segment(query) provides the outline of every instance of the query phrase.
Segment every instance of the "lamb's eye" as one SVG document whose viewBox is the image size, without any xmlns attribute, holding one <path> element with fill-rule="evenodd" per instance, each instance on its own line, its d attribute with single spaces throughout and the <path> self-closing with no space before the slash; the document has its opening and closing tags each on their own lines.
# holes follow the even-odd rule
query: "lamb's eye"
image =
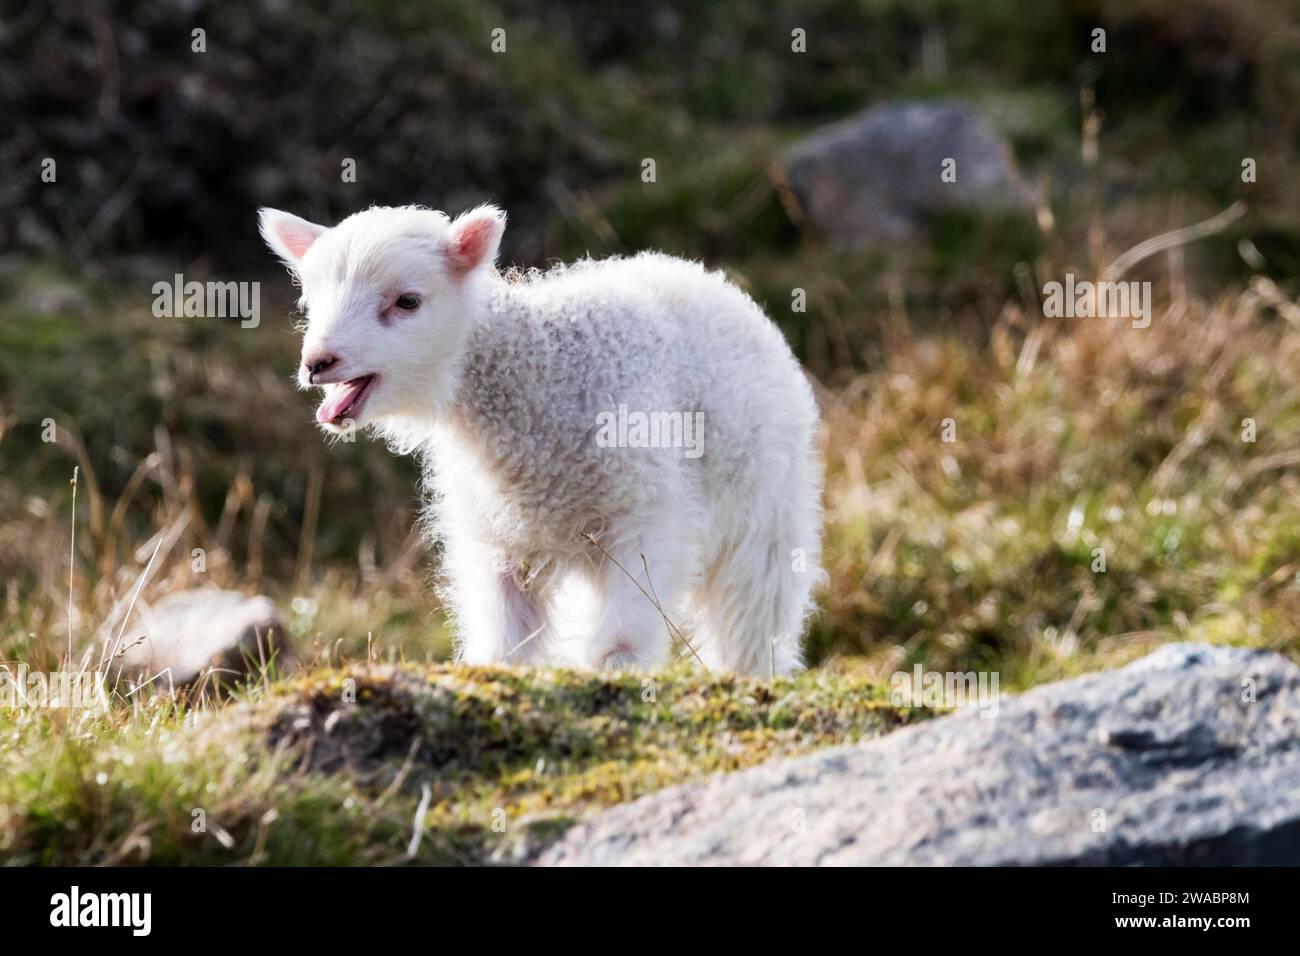
<svg viewBox="0 0 1300 956">
<path fill-rule="evenodd" d="M 420 304 L 420 300 L 419 296 L 412 294 L 405 294 L 398 297 L 395 302 L 395 307 L 400 310 L 405 311 L 412 311 L 418 308 Z"/>
</svg>

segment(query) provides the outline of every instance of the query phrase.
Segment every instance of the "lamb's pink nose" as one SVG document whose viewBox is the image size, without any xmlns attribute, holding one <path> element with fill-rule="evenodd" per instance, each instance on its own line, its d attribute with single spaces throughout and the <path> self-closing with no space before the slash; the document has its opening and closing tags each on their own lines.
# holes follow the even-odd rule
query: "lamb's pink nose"
<svg viewBox="0 0 1300 956">
<path fill-rule="evenodd" d="M 303 366 L 309 383 L 315 384 L 317 376 L 337 364 L 339 357 L 326 353 L 319 353 L 304 357 Z"/>
</svg>

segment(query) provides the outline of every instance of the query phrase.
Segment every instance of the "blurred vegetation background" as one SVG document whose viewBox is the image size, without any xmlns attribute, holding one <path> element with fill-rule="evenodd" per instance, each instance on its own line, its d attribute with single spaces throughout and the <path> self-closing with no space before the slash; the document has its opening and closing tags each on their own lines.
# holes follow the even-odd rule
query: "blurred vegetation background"
<svg viewBox="0 0 1300 956">
<path fill-rule="evenodd" d="M 828 563 L 832 576 L 810 644 L 810 659 L 850 667 L 1000 667 L 1007 687 L 1117 660 L 1174 635 L 1295 649 L 1300 565 L 1296 369 L 1300 98 L 1300 2 L 1251 0 L 783 0 L 771 3 L 469 2 L 465 0 L 177 0 L 20 4 L 5 2 L 0 20 L 0 251 L 0 655 L 11 660 L 58 654 L 67 635 L 71 468 L 80 466 L 72 630 L 83 641 L 132 586 L 158 540 L 169 544 L 145 597 L 204 583 L 266 591 L 282 603 L 300 643 L 436 659 L 450 646 L 426 578 L 436 560 L 410 531 L 418 508 L 413 466 L 369 442 L 329 447 L 311 423 L 311 397 L 294 391 L 293 289 L 257 237 L 255 209 L 270 204 L 327 224 L 371 204 L 421 203 L 452 212 L 491 199 L 511 215 L 503 261 L 523 265 L 657 248 L 722 267 L 766 306 L 822 388 L 828 426 Z M 1026 215 L 933 215 L 916 241 L 840 247 L 808 226 L 784 180 L 785 151 L 822 127 L 880 103 L 940 99 L 965 102 L 1005 140 L 1033 203 Z M 1241 199 L 1248 213 L 1224 233 L 1144 262 L 1130 277 L 1154 281 L 1159 305 L 1152 330 L 1041 318 L 1037 297 L 1044 277 L 1093 276 L 1136 242 L 1208 217 Z M 153 318 L 151 286 L 180 272 L 188 279 L 262 279 L 262 322 Z M 946 418 L 957 422 L 957 443 L 938 441 Z M 1259 422 L 1258 442 L 1240 439 L 1246 417 Z M 1242 183 L 1242 158 L 1257 161 L 1257 181 Z M 43 159 L 57 160 L 57 182 L 41 181 Z M 807 53 L 791 51 L 793 29 L 806 30 Z M 656 182 L 641 181 L 643 158 L 656 159 Z M 1106 52 L 1091 52 L 1094 29 L 1106 30 Z M 807 311 L 791 309 L 794 288 L 807 291 Z M 490 49 L 495 28 L 505 29 L 506 52 Z M 193 52 L 193 29 L 205 30 L 206 53 Z M 346 158 L 356 159 L 356 182 L 339 175 Z M 886 182 L 914 172 L 881 167 Z"/>
</svg>

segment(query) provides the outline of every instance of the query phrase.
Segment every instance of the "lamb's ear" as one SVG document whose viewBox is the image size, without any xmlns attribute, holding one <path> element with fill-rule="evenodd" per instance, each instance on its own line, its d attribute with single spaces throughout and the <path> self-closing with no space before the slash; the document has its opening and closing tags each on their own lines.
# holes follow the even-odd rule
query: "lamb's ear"
<svg viewBox="0 0 1300 956">
<path fill-rule="evenodd" d="M 264 207 L 259 210 L 259 225 L 261 234 L 268 245 L 284 262 L 291 270 L 295 270 L 303 257 L 312 245 L 328 228 L 286 212 Z"/>
<path fill-rule="evenodd" d="M 454 275 L 465 275 L 484 264 L 490 265 L 495 261 L 506 222 L 506 214 L 493 205 L 484 205 L 463 214 L 452 222 L 447 233 L 444 253 L 447 260 L 449 271 Z"/>
</svg>

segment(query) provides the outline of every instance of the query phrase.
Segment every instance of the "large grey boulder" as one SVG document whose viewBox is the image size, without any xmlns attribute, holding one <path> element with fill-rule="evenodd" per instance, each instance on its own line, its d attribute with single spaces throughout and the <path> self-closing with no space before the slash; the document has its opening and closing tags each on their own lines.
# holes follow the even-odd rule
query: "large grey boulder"
<svg viewBox="0 0 1300 956">
<path fill-rule="evenodd" d="M 231 683 L 260 668 L 263 661 L 284 664 L 287 648 L 286 631 L 279 609 L 269 597 L 206 588 L 181 591 L 168 596 L 153 604 L 139 604 L 124 633 L 107 673 L 111 684 L 121 680 L 133 685 L 152 680 L 151 686 L 164 690 L 203 679 Z M 105 658 L 112 654 L 117 630 L 103 636 Z"/>
<path fill-rule="evenodd" d="M 1018 177 L 1009 146 L 970 106 L 956 100 L 890 102 L 825 128 L 793 147 L 786 156 L 786 177 L 802 211 L 813 228 L 838 245 L 849 246 L 914 239 L 923 235 L 928 218 L 944 210 L 965 209 L 990 212 L 1029 208 L 1030 192 Z M 955 182 L 943 181 L 944 162 L 954 160 Z"/>
<path fill-rule="evenodd" d="M 1278 654 L 1186 644 L 1168 646 L 1125 668 L 1047 685 L 1002 702 L 993 719 L 970 710 L 899 730 L 886 738 L 785 760 L 665 791 L 608 811 L 573 829 L 541 859 L 548 864 L 754 864 L 769 865 L 1300 864 L 1300 668 Z"/>
</svg>

